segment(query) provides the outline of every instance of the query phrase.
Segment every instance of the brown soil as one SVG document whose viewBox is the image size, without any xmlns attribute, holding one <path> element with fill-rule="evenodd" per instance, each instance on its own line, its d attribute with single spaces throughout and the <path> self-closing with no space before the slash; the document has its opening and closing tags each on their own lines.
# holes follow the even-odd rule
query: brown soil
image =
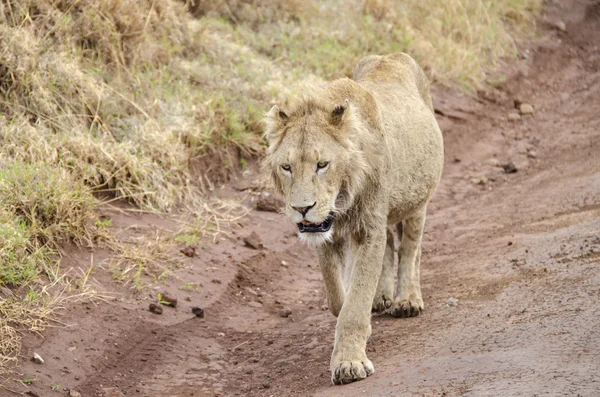
<svg viewBox="0 0 600 397">
<path fill-rule="evenodd" d="M 344 386 L 331 386 L 328 368 L 336 319 L 324 308 L 323 288 L 314 253 L 296 242 L 295 227 L 277 213 L 252 212 L 239 228 L 199 247 L 192 258 L 180 254 L 187 265 L 158 289 L 135 296 L 98 272 L 95 281 L 113 292 L 118 299 L 70 308 L 63 320 L 69 327 L 51 329 L 43 337 L 27 337 L 18 377 L 38 379 L 29 387 L 13 381 L 6 386 L 17 391 L 33 390 L 41 396 L 54 395 L 49 388 L 58 384 L 81 392 L 83 396 L 356 396 L 600 396 L 600 119 L 600 2 L 591 0 L 551 2 L 545 8 L 542 40 L 519 49 L 524 58 L 502 67 L 507 82 L 475 98 L 439 91 L 434 96 L 446 142 L 446 163 L 443 181 L 429 207 L 422 264 L 422 281 L 426 310 L 420 317 L 405 319 L 375 316 L 368 351 L 377 373 L 363 381 Z M 168 221 L 147 215 L 136 217 L 113 213 L 115 224 L 135 224 L 139 230 L 164 225 Z M 162 290 L 178 298 L 177 308 L 164 307 L 162 316 L 148 312 L 149 297 Z M 533 104 L 535 113 L 509 121 L 516 101 Z M 90 263 L 90 253 L 72 249 L 65 264 Z M 265 248 L 256 250 L 244 246 L 243 238 L 256 231 Z M 178 289 L 188 281 L 202 284 L 199 291 Z M 34 351 L 46 359 L 42 366 L 28 361 Z M 511 162 L 519 169 L 517 173 L 505 173 L 501 166 Z M 205 318 L 197 318 L 191 311 L 196 306 L 204 308 Z M 554 27 L 559 19 L 566 23 L 566 33 Z M 455 307 L 445 304 L 451 296 L 459 301 Z M 286 318 L 280 314 L 285 307 L 292 311 Z M 93 260 L 102 260 L 102 252 L 96 252 Z M 0 389 L 1 396 L 13 393 Z"/>
</svg>

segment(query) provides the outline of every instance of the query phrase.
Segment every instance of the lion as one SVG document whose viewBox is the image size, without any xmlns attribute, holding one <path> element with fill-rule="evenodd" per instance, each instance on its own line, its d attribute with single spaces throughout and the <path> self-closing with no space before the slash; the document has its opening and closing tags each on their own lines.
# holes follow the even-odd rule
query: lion
<svg viewBox="0 0 600 397">
<path fill-rule="evenodd" d="M 368 55 L 358 63 L 351 79 L 343 78 L 307 89 L 287 111 L 274 105 L 265 117 L 268 146 L 266 161 L 275 188 L 285 199 L 284 213 L 298 226 L 298 237 L 316 249 L 325 284 L 328 307 L 337 320 L 334 345 L 330 363 L 333 384 L 344 384 L 363 379 L 374 373 L 374 367 L 366 354 L 366 344 L 371 332 L 371 313 L 386 311 L 397 317 L 418 316 L 424 308 L 420 285 L 421 243 L 428 203 L 441 178 L 444 158 L 443 137 L 435 118 L 426 74 L 408 54 L 396 53 L 385 56 Z M 398 254 L 397 285 L 394 292 L 394 248 L 393 225 L 397 226 L 401 239 Z"/>
</svg>

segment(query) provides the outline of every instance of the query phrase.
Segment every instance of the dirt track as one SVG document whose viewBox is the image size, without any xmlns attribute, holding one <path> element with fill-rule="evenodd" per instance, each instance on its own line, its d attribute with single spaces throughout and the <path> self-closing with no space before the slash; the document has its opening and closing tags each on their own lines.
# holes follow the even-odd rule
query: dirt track
<svg viewBox="0 0 600 397">
<path fill-rule="evenodd" d="M 42 367 L 23 360 L 20 371 L 39 380 L 30 387 L 42 396 L 51 395 L 50 384 L 59 384 L 80 391 L 83 396 L 209 396 L 222 395 L 261 396 L 600 396 L 600 3 L 596 1 L 558 1 L 546 6 L 545 18 L 550 22 L 565 21 L 566 32 L 545 25 L 545 38 L 520 50 L 529 58 L 508 64 L 503 72 L 509 79 L 492 92 L 474 98 L 438 91 L 434 97 L 446 143 L 446 163 L 442 183 L 429 208 L 422 264 L 422 281 L 426 310 L 421 316 L 405 320 L 375 315 L 368 353 L 377 370 L 369 379 L 342 387 L 331 386 L 328 366 L 336 320 L 323 307 L 325 301 L 315 255 L 295 241 L 293 224 L 273 213 L 254 212 L 244 221 L 245 229 L 235 231 L 217 244 L 207 244 L 178 276 L 187 282 L 198 279 L 203 285 L 201 292 L 178 292 L 179 281 L 170 281 L 165 288 L 179 295 L 180 306 L 157 317 L 146 310 L 148 302 L 134 299 L 128 294 L 109 304 L 71 308 L 65 321 L 74 327 L 49 331 L 44 340 L 29 338 L 23 353 L 26 358 L 35 350 L 48 360 Z M 533 103 L 535 114 L 513 121 L 506 119 L 516 100 Z M 254 229 L 266 243 L 263 251 L 244 248 L 237 237 L 247 234 Z M 141 228 L 162 222 L 152 217 L 120 219 L 115 214 L 115 223 L 136 223 Z M 192 318 L 190 306 L 205 306 L 206 319 Z M 519 172 L 505 175 L 499 164 L 514 162 Z M 72 252 L 70 262 L 90 260 L 86 252 Z M 287 319 L 278 314 L 286 306 L 293 312 Z M 459 300 L 454 308 L 445 303 L 450 296 Z"/>
</svg>

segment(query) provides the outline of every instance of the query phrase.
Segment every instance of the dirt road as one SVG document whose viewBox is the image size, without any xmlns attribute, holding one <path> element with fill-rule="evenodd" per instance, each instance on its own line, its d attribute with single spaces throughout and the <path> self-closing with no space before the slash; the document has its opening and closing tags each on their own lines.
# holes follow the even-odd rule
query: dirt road
<svg viewBox="0 0 600 397">
<path fill-rule="evenodd" d="M 429 208 L 422 263 L 422 281 L 426 310 L 421 316 L 407 320 L 375 315 L 368 351 L 377 373 L 363 381 L 341 387 L 331 386 L 328 366 L 336 320 L 324 309 L 325 301 L 315 255 L 294 239 L 295 226 L 275 213 L 253 212 L 240 228 L 214 244 L 205 244 L 178 278 L 202 282 L 201 292 L 178 290 L 180 281 L 169 281 L 164 287 L 179 295 L 181 304 L 158 317 L 147 311 L 148 302 L 125 293 L 113 303 L 70 308 L 65 321 L 73 327 L 49 331 L 44 339 L 30 338 L 24 347 L 24 358 L 39 351 L 48 361 L 43 367 L 24 360 L 19 371 L 38 380 L 29 388 L 41 396 L 54 395 L 49 388 L 57 384 L 80 391 L 83 396 L 359 396 L 600 396 L 600 2 L 594 0 L 551 2 L 546 5 L 542 40 L 519 49 L 522 58 L 501 68 L 507 79 L 494 90 L 475 98 L 437 91 L 435 101 L 446 144 L 446 163 L 442 183 Z M 254 229 L 266 245 L 261 251 L 245 248 L 239 239 Z M 507 114 L 516 113 L 515 102 L 532 103 L 535 112 L 512 121 Z M 189 309 L 198 304 L 206 309 L 205 319 L 194 318 Z M 142 228 L 160 222 L 152 217 L 134 219 Z M 88 260 L 90 254 L 73 252 L 71 262 Z M 501 166 L 512 161 L 518 172 L 506 174 Z M 283 307 L 291 310 L 289 317 L 279 315 Z M 449 297 L 459 300 L 456 306 L 446 304 Z"/>
</svg>

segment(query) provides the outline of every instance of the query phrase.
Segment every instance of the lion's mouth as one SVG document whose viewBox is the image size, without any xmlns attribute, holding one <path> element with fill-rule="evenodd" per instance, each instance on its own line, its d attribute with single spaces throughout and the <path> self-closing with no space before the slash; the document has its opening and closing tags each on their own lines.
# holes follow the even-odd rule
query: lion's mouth
<svg viewBox="0 0 600 397">
<path fill-rule="evenodd" d="M 305 220 L 304 219 L 301 223 L 297 223 L 300 233 L 314 233 L 325 232 L 329 231 L 332 225 L 333 221 L 333 216 L 329 215 L 322 223 L 311 223 Z"/>
</svg>

